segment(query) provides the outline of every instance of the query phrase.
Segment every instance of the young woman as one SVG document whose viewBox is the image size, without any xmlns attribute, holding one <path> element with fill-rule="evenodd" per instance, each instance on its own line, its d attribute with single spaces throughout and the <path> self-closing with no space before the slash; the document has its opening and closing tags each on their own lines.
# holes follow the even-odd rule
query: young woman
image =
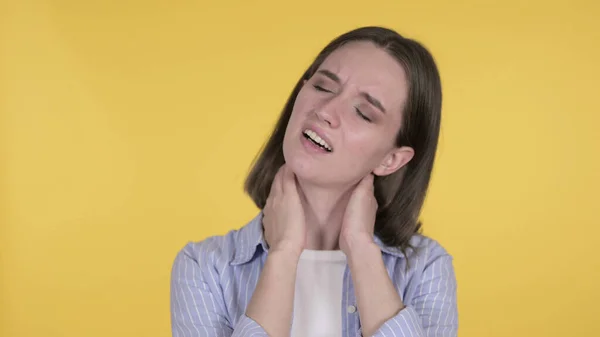
<svg viewBox="0 0 600 337">
<path fill-rule="evenodd" d="M 340 36 L 326 46 L 296 84 L 273 132 L 247 178 L 245 189 L 262 212 L 241 229 L 186 245 L 176 257 L 172 271 L 171 304 L 173 336 L 267 336 L 320 337 L 341 336 L 457 336 L 456 284 L 451 256 L 435 241 L 419 234 L 419 218 L 433 166 L 441 120 L 441 84 L 436 64 L 428 51 L 418 43 L 383 27 L 362 27 Z"/>
</svg>

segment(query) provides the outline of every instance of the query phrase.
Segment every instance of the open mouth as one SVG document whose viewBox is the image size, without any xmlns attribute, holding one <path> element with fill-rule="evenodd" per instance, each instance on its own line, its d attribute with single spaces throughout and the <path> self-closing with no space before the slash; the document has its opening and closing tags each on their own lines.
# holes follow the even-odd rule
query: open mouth
<svg viewBox="0 0 600 337">
<path fill-rule="evenodd" d="M 332 152 L 333 148 L 313 131 L 308 129 L 303 132 L 304 137 L 311 141 L 314 144 L 322 148 L 323 149 L 328 152 Z"/>
</svg>

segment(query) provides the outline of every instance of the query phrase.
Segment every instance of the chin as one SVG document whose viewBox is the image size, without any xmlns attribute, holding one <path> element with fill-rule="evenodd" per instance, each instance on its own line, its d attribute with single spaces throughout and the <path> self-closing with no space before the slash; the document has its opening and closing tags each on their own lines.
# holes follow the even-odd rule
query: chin
<svg viewBox="0 0 600 337">
<path fill-rule="evenodd" d="M 324 161 L 323 156 L 316 156 L 306 151 L 300 142 L 289 142 L 293 139 L 285 139 L 283 146 L 283 153 L 285 162 L 288 168 L 292 170 L 299 180 L 302 180 L 314 184 L 323 186 L 337 184 L 337 180 L 340 178 L 339 169 L 331 165 L 331 161 Z"/>
<path fill-rule="evenodd" d="M 296 175 L 301 178 L 305 178 L 314 174 L 315 173 L 311 174 L 311 171 L 316 171 L 313 166 L 310 162 L 309 158 L 307 158 L 297 151 L 286 151 L 285 146 L 284 147 L 284 157 L 287 167 L 291 169 L 294 173 Z"/>
<path fill-rule="evenodd" d="M 340 175 L 331 167 L 324 167 L 310 158 L 307 158 L 301 155 L 297 156 L 290 155 L 290 157 L 286 156 L 286 164 L 294 173 L 298 180 L 314 185 L 325 187 L 337 186 L 340 182 L 338 180 Z"/>
<path fill-rule="evenodd" d="M 299 179 L 314 182 L 324 178 L 322 169 L 318 167 L 318 163 L 316 163 L 309 157 L 304 155 L 298 151 L 287 151 L 284 145 L 284 156 L 287 167 L 290 168 Z"/>
</svg>

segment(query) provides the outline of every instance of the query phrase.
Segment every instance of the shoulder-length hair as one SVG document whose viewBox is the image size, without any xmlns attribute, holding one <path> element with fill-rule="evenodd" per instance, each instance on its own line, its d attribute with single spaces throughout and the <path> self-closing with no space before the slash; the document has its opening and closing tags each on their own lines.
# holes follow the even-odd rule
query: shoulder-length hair
<svg viewBox="0 0 600 337">
<path fill-rule="evenodd" d="M 350 42 L 359 41 L 369 41 L 386 51 L 400 63 L 406 73 L 408 84 L 408 98 L 403 109 L 401 126 L 396 138 L 396 147 L 406 146 L 414 148 L 414 156 L 408 164 L 394 173 L 387 176 L 375 176 L 375 194 L 378 204 L 375 227 L 375 233 L 384 244 L 401 249 L 406 254 L 410 238 L 421 230 L 419 215 L 425 199 L 433 167 L 440 130 L 442 97 L 440 76 L 434 59 L 427 49 L 418 42 L 402 36 L 391 29 L 380 27 L 363 27 L 348 32 L 334 39 L 323 49 L 296 84 L 284 107 L 273 131 L 262 150 L 256 158 L 246 179 L 244 188 L 259 209 L 264 209 L 275 174 L 284 163 L 283 142 L 285 132 L 297 96 L 305 81 L 311 78 L 325 59 L 336 49 Z"/>
</svg>

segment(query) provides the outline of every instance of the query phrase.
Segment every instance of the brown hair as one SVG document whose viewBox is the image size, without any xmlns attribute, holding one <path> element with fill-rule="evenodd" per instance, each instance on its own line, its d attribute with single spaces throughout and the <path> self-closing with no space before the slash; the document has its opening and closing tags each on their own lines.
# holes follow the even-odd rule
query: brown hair
<svg viewBox="0 0 600 337">
<path fill-rule="evenodd" d="M 376 176 L 374 184 L 378 207 L 375 226 L 375 233 L 386 245 L 400 248 L 405 254 L 411 237 L 420 230 L 419 215 L 425 199 L 433 167 L 440 130 L 442 97 L 440 76 L 432 55 L 420 43 L 402 36 L 391 29 L 380 27 L 362 27 L 343 34 L 332 41 L 320 52 L 312 64 L 298 81 L 287 101 L 272 134 L 255 160 L 245 183 L 245 190 L 260 209 L 264 209 L 275 174 L 284 163 L 283 142 L 286 128 L 291 115 L 295 100 L 304 82 L 312 76 L 328 55 L 341 46 L 353 41 L 369 41 L 386 51 L 402 65 L 407 75 L 409 91 L 407 101 L 402 114 L 402 123 L 396 139 L 396 146 L 408 146 L 414 148 L 414 156 L 410 162 L 398 171 L 387 176 Z"/>
</svg>

